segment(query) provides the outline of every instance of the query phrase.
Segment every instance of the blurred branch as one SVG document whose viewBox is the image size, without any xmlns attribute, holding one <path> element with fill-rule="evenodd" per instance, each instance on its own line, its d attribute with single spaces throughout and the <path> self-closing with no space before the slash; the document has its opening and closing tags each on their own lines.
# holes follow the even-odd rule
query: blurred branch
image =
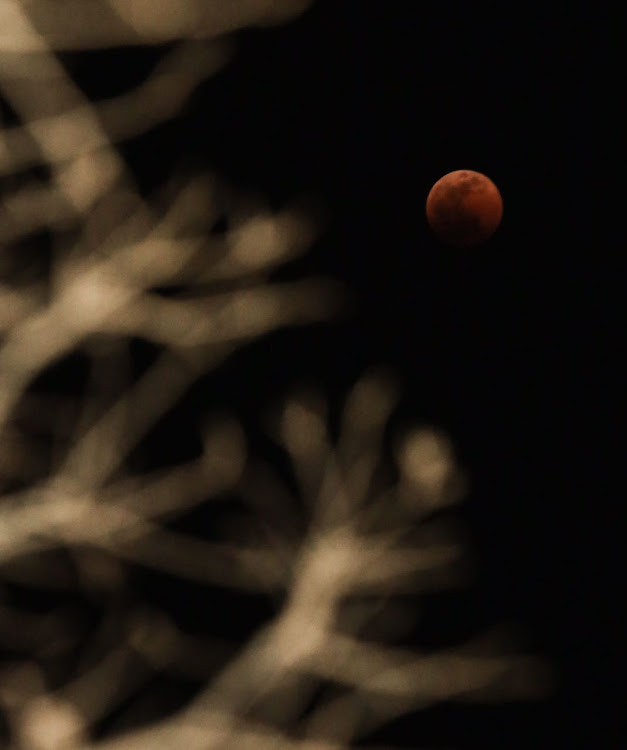
<svg viewBox="0 0 627 750">
<path fill-rule="evenodd" d="M 25 4 L 14 0 L 6 0 L 0 19 L 0 50 L 14 52 L 37 52 L 40 48 L 24 21 L 24 9 L 33 25 L 53 50 L 79 50 L 134 45 L 161 44 L 180 39 L 208 39 L 230 33 L 252 25 L 266 26 L 285 22 L 304 11 L 312 0 L 238 0 L 232 3 L 221 0 L 161 0 L 158 5 L 147 0 L 29 0 Z"/>
<path fill-rule="evenodd" d="M 534 661 L 467 644 L 431 654 L 385 642 L 410 621 L 420 592 L 458 582 L 465 569 L 461 541 L 443 520 L 433 518 L 463 495 L 465 483 L 448 437 L 427 426 L 416 427 L 393 442 L 394 467 L 385 462 L 388 421 L 399 403 L 400 388 L 389 372 L 366 372 L 347 396 L 336 440 L 330 434 L 331 410 L 322 394 L 301 390 L 273 415 L 276 444 L 288 474 L 253 455 L 242 426 L 230 417 L 196 414 L 200 446 L 194 456 L 153 470 L 131 469 L 134 450 L 143 449 L 162 418 L 182 406 L 184 394 L 241 346 L 285 327 L 331 320 L 345 305 L 345 291 L 324 278 L 277 282 L 271 274 L 313 245 L 321 225 L 313 208 L 292 203 L 273 211 L 261 200 L 228 193 L 214 175 L 173 173 L 149 198 L 141 194 L 119 144 L 178 116 L 193 91 L 228 60 L 232 49 L 223 36 L 250 26 L 283 23 L 309 7 L 307 0 L 1 0 L 0 5 L 0 94 L 11 110 L 12 125 L 0 124 L 0 287 L 0 577 L 12 586 L 0 587 L 0 645 L 14 656 L 0 672 L 0 704 L 8 729 L 8 750 L 209 750 L 342 750 L 392 718 L 437 701 L 530 696 L 548 681 Z M 266 596 L 273 611 L 243 644 L 212 633 L 194 634 L 175 613 L 147 601 L 133 581 L 139 569 L 201 592 L 188 603 L 195 613 L 210 614 L 215 589 L 237 598 L 233 623 L 255 597 Z M 131 46 L 170 45 L 143 81 L 104 101 L 90 101 L 59 57 L 60 52 Z M 168 713 L 151 701 L 151 680 L 182 676 L 198 683 L 194 695 Z M 226 527 L 183 529 L 176 524 L 194 511 L 226 506 L 231 513 Z M 59 363 L 77 354 L 89 364 L 76 379 L 57 374 L 51 394 L 41 384 Z M 130 345 L 139 338 L 155 355 L 136 373 Z M 342 688 L 337 692 L 310 706 L 315 692 L 329 683 Z M 166 444 L 175 451 L 183 436 L 169 433 Z M 224 408 L 208 392 L 207 411 Z M 36 604 L 13 595 L 27 587 Z M 142 695 L 153 710 L 148 718 L 138 702 Z"/>
</svg>

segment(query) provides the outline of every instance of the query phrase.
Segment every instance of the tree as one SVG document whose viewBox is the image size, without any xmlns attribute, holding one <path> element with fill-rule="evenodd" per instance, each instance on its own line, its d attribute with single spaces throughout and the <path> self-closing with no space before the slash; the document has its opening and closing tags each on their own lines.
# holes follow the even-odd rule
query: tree
<svg viewBox="0 0 627 750">
<path fill-rule="evenodd" d="M 455 582 L 461 545 L 436 513 L 459 497 L 463 486 L 448 438 L 425 426 L 398 439 L 396 469 L 383 458 L 384 429 L 395 402 L 393 382 L 375 371 L 365 374 L 347 397 L 339 439 L 330 438 L 323 397 L 313 392 L 293 396 L 275 416 L 275 435 L 297 483 L 253 454 L 245 430 L 231 415 L 199 414 L 200 449 L 194 457 L 149 468 L 137 461 L 156 424 L 179 409 L 190 386 L 223 364 L 236 350 L 278 328 L 332 320 L 344 300 L 339 286 L 323 278 L 280 283 L 271 277 L 277 267 L 307 250 L 319 230 L 314 217 L 293 205 L 277 211 L 228 187 L 202 169 L 191 175 L 178 171 L 148 196 L 139 188 L 122 144 L 178 115 L 195 88 L 228 61 L 230 53 L 223 36 L 247 25 L 283 22 L 304 9 L 305 2 L 162 3 L 67 0 L 61 10 L 44 0 L 24 4 L 8 0 L 2 10 L 0 85 L 4 110 L 0 163 L 3 185 L 0 231 L 6 249 L 1 260 L 0 431 L 1 457 L 0 553 L 3 587 L 0 639 L 7 659 L 0 675 L 0 701 L 8 726 L 7 746 L 33 748 L 343 748 L 395 717 L 441 699 L 534 694 L 545 682 L 540 664 L 527 657 L 504 655 L 480 642 L 444 652 L 424 653 L 394 643 L 413 618 L 394 596 Z M 191 634 L 170 614 L 138 596 L 131 583 L 137 565 L 169 580 L 191 581 L 209 593 L 194 606 L 211 606 L 211 586 L 245 594 L 263 594 L 273 603 L 273 612 L 243 643 L 211 633 Z M 76 83 L 66 53 L 132 45 L 160 47 L 159 59 L 140 82 L 111 97 L 91 100 Z M 197 510 L 236 498 L 244 510 L 217 541 L 179 530 L 176 520 Z M 150 680 L 182 677 L 195 684 L 181 705 L 164 708 L 152 697 Z M 137 341 L 150 344 L 150 356 L 137 357 Z"/>
</svg>

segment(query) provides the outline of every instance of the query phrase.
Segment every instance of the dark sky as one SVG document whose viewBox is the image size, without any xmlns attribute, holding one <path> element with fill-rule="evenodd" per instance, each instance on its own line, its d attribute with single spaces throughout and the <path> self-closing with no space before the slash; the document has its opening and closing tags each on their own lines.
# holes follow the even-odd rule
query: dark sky
<svg viewBox="0 0 627 750">
<path fill-rule="evenodd" d="M 570 747 L 619 747 L 614 720 L 621 687 L 612 666 L 618 645 L 616 612 L 619 602 L 618 520 L 623 497 L 619 487 L 618 436 L 623 424 L 617 412 L 623 387 L 617 369 L 624 261 L 612 239 L 595 225 L 592 169 L 598 159 L 605 114 L 599 103 L 605 18 L 579 3 L 560 10 L 548 3 L 319 0 L 304 16 L 285 27 L 247 31 L 237 37 L 238 51 L 233 63 L 200 89 L 184 118 L 136 148 L 148 167 L 152 151 L 168 146 L 174 155 L 213 168 L 235 187 L 269 196 L 277 208 L 298 195 L 316 196 L 327 209 L 327 229 L 306 257 L 281 272 L 280 278 L 297 278 L 310 272 L 341 280 L 357 302 L 352 317 L 332 324 L 278 333 L 240 352 L 214 377 L 213 394 L 245 415 L 252 429 L 265 405 L 302 377 L 319 383 L 338 399 L 369 364 L 384 363 L 398 370 L 405 390 L 399 422 L 428 421 L 447 429 L 472 482 L 463 510 L 481 561 L 474 596 L 459 600 L 457 616 L 521 622 L 530 644 L 557 664 L 560 684 L 554 701 L 541 707 L 460 710 L 452 716 L 428 711 L 422 721 L 424 736 L 438 746 L 471 746 L 476 737 L 487 747 L 543 747 L 562 740 Z M 502 192 L 505 216 L 497 234 L 479 250 L 451 252 L 432 240 L 424 218 L 424 202 L 432 183 L 447 172 L 461 167 L 489 174 Z"/>
</svg>

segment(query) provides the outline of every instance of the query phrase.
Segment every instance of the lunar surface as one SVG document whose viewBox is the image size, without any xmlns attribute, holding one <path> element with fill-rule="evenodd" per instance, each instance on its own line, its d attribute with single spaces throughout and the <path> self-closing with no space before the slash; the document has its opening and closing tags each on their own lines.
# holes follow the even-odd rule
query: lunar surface
<svg viewBox="0 0 627 750">
<path fill-rule="evenodd" d="M 481 244 L 494 234 L 500 223 L 503 211 L 502 199 L 498 188 L 486 175 L 470 170 L 456 170 L 445 175 L 436 182 L 429 193 L 426 204 L 426 213 L 428 222 L 435 236 L 445 244 L 458 247 L 471 247 Z"/>
</svg>

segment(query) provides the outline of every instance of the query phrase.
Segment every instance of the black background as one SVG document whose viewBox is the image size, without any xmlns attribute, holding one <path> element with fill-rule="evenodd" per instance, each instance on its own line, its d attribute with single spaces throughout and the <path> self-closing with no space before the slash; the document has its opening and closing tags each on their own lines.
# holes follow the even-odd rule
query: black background
<svg viewBox="0 0 627 750">
<path fill-rule="evenodd" d="M 397 423 L 430 422 L 449 432 L 471 484 L 461 512 L 478 558 L 477 583 L 455 599 L 433 600 L 435 628 L 460 635 L 503 620 L 520 623 L 530 650 L 547 657 L 558 671 L 555 696 L 539 704 L 432 708 L 387 729 L 407 746 L 570 747 L 620 747 L 616 714 L 621 687 L 614 667 L 618 646 L 620 489 L 619 440 L 622 384 L 619 379 L 622 249 L 595 214 L 598 185 L 593 178 L 607 117 L 601 102 L 607 49 L 602 14 L 572 3 L 565 11 L 548 4 L 319 0 L 300 18 L 284 27 L 249 30 L 238 35 L 235 61 L 204 85 L 178 120 L 128 145 L 128 158 L 147 191 L 179 160 L 213 169 L 236 188 L 267 196 L 276 209 L 298 196 L 314 197 L 327 210 L 326 230 L 305 258 L 288 265 L 276 278 L 299 278 L 311 272 L 341 280 L 355 302 L 353 314 L 331 324 L 280 332 L 242 350 L 189 396 L 190 413 L 223 405 L 236 410 L 254 435 L 269 404 L 302 378 L 320 385 L 338 403 L 368 365 L 385 364 L 399 372 L 404 392 Z M 423 214 L 429 188 L 442 174 L 462 167 L 490 175 L 503 194 L 504 218 L 498 233 L 480 249 L 452 252 L 431 238 Z"/>
</svg>

